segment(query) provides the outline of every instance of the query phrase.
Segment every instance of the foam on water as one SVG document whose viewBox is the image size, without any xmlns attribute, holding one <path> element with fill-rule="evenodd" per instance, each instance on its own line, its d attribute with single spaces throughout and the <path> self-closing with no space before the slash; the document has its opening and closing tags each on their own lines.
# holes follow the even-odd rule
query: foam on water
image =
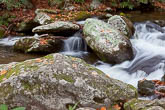
<svg viewBox="0 0 165 110">
<path fill-rule="evenodd" d="M 17 41 L 21 38 L 19 37 L 12 37 L 8 38 L 4 38 L 0 39 L 0 45 L 9 46 L 13 46 L 15 43 Z"/>
</svg>

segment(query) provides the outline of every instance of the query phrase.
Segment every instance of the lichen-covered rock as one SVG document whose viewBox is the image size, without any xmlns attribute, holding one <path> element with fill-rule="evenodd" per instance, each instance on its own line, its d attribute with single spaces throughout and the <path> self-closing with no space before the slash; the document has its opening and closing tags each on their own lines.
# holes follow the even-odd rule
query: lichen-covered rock
<svg viewBox="0 0 165 110">
<path fill-rule="evenodd" d="M 102 72 L 91 65 L 87 64 L 81 59 L 63 55 L 56 53 L 58 54 L 53 54 L 40 58 L 26 61 L 18 63 L 12 63 L 4 65 L 0 65 L 0 69 L 1 73 L 0 78 L 0 104 L 7 104 L 11 108 L 18 106 L 23 106 L 30 110 L 69 110 L 66 108 L 70 105 L 74 105 L 78 103 L 77 108 L 84 107 L 99 108 L 103 106 L 108 108 L 114 104 L 137 97 L 137 93 L 135 88 L 118 80 L 110 78 Z"/>
<path fill-rule="evenodd" d="M 34 19 L 35 22 L 41 25 L 47 24 L 51 22 L 51 17 L 47 15 L 47 14 L 43 12 L 39 12 L 39 9 L 38 9 L 34 12 L 36 13 L 36 17 Z"/>
<path fill-rule="evenodd" d="M 0 38 L 4 37 L 5 31 L 5 29 L 1 27 L 0 28 Z"/>
<path fill-rule="evenodd" d="M 48 53 L 59 52 L 63 45 L 63 40 L 59 39 L 56 38 L 52 36 L 47 36 L 49 37 L 40 38 L 32 37 L 22 38 L 15 43 L 14 45 L 14 49 L 15 51 L 19 51 L 27 53 L 37 53 L 35 52 L 42 53 Z"/>
<path fill-rule="evenodd" d="M 130 20 L 123 16 L 116 15 L 111 17 L 108 19 L 108 22 L 112 28 L 116 28 L 117 29 L 129 38 L 133 36 L 135 30 L 133 24 Z"/>
<path fill-rule="evenodd" d="M 161 99 L 149 100 L 143 100 L 133 99 L 124 104 L 124 110 L 165 110 L 165 99 Z"/>
<path fill-rule="evenodd" d="M 58 21 L 53 22 L 55 23 L 51 23 L 49 24 L 36 27 L 32 30 L 32 32 L 37 33 L 48 33 L 46 32 L 51 33 L 61 32 L 68 31 L 76 31 L 80 29 L 79 25 L 75 24 L 71 23 L 73 22 Z"/>
<path fill-rule="evenodd" d="M 85 21 L 85 24 L 83 30 L 84 37 L 87 43 L 91 48 L 97 55 L 98 57 L 104 61 L 106 61 L 112 63 L 120 63 L 126 60 L 130 60 L 133 56 L 132 47 L 130 42 L 128 38 L 117 30 L 112 28 L 111 27 L 110 25 L 100 20 L 90 18 Z"/>
</svg>

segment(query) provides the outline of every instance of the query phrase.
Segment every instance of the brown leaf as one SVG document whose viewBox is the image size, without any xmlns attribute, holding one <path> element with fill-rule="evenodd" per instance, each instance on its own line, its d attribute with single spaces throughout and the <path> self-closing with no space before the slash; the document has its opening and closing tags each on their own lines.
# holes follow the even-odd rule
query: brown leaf
<svg viewBox="0 0 165 110">
<path fill-rule="evenodd" d="M 0 75 L 3 75 L 7 73 L 7 70 L 2 70 L 0 73 Z"/>
</svg>

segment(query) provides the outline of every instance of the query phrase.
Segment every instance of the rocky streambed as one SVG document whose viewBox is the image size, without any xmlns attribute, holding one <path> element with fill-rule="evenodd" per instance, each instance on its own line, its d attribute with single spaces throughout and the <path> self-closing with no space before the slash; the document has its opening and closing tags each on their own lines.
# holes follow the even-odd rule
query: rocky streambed
<svg viewBox="0 0 165 110">
<path fill-rule="evenodd" d="M 86 110 L 101 109 L 102 106 L 108 110 L 118 109 L 119 110 L 164 110 L 165 101 L 162 88 L 165 87 L 164 83 L 160 81 L 164 74 L 164 41 L 165 29 L 164 27 L 152 22 L 144 22 L 136 23 L 133 25 L 131 21 L 125 17 L 117 15 L 112 16 L 107 20 L 108 22 L 103 21 L 96 18 L 90 18 L 82 22 L 75 23 L 58 21 L 54 22 L 49 22 L 48 16 L 42 13 L 39 13 L 36 18 L 40 26 L 35 27 L 31 30 L 36 33 L 34 36 L 21 38 L 1 39 L 0 43 L 12 52 L 5 50 L 11 53 L 19 52 L 23 56 L 27 55 L 31 57 L 20 60 L 27 60 L 21 62 L 9 61 L 9 64 L 0 64 L 0 104 L 5 104 L 9 105 L 9 108 L 14 108 L 18 106 L 24 106 L 28 110 L 68 110 L 69 106 L 73 106 L 77 104 L 76 109 L 79 110 Z M 158 91 L 158 85 L 163 87 Z M 16 54 L 15 58 L 19 58 L 19 54 Z M 67 32 L 69 36 L 65 36 Z M 11 58 L 5 56 L 6 59 Z M 147 98 L 151 100 L 143 100 Z M 39 58 L 32 59 L 32 58 L 37 57 Z"/>
</svg>

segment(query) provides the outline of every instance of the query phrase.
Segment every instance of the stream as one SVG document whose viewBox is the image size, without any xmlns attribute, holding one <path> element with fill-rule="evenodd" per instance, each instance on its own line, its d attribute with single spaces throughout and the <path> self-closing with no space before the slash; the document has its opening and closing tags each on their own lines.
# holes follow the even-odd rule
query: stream
<svg viewBox="0 0 165 110">
<path fill-rule="evenodd" d="M 134 59 L 131 61 L 126 61 L 120 64 L 113 65 L 100 61 L 97 56 L 89 51 L 87 46 L 85 42 L 81 37 L 82 36 L 81 31 L 78 32 L 68 38 L 68 39 L 64 40 L 64 46 L 60 53 L 77 57 L 84 59 L 87 62 L 93 65 L 97 68 L 101 70 L 105 73 L 111 77 L 122 81 L 137 87 L 137 82 L 142 79 L 146 78 L 147 79 L 153 80 L 157 79 L 160 80 L 161 78 L 165 73 L 165 27 L 161 27 L 145 19 L 143 21 L 139 21 L 134 23 L 134 24 L 136 31 L 134 35 L 130 40 L 132 44 L 134 53 Z M 14 52 L 12 47 L 17 40 L 21 38 L 19 37 L 10 37 L 12 38 L 8 38 L 0 39 L 0 64 L 4 64 L 12 62 L 16 62 L 23 61 L 28 59 L 37 58 L 42 56 L 44 55 L 28 54 Z M 80 23 L 84 23 L 83 20 L 82 22 L 78 22 Z M 152 19 L 156 19 L 158 18 L 154 18 Z M 165 18 L 164 15 L 163 18 Z"/>
</svg>

